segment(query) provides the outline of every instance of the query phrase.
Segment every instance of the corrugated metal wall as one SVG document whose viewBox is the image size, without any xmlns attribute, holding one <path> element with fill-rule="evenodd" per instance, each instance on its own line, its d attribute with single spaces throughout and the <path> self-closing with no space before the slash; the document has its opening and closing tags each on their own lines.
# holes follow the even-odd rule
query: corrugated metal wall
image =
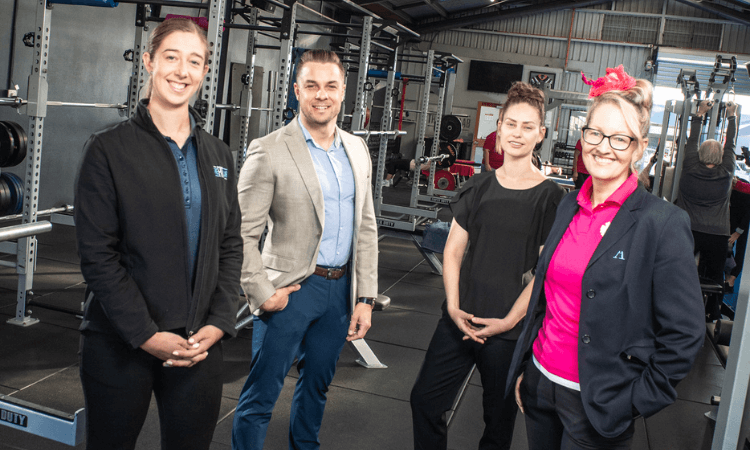
<svg viewBox="0 0 750 450">
<path fill-rule="evenodd" d="M 609 42 L 606 48 L 612 49 L 611 43 L 632 43 L 654 45 L 659 45 L 662 11 L 666 14 L 662 46 L 725 52 L 750 54 L 750 27 L 731 23 L 709 13 L 673 0 L 626 0 L 602 5 L 573 12 L 571 10 L 537 14 L 476 25 L 470 28 L 489 32 L 481 33 L 460 30 L 424 35 L 425 40 L 439 44 L 534 56 L 564 58 L 569 34 L 574 39 Z M 574 13 L 574 18 L 571 34 L 571 17 Z"/>
<path fill-rule="evenodd" d="M 583 10 L 544 13 L 477 25 L 471 28 L 482 31 L 448 31 L 425 36 L 426 41 L 432 41 L 434 48 L 444 45 L 563 60 L 567 57 L 569 68 L 584 68 L 589 76 L 603 76 L 607 67 L 623 64 L 628 72 L 638 77 L 651 78 L 651 73 L 645 70 L 644 65 L 653 56 L 650 46 L 658 43 L 662 11 L 668 16 L 681 16 L 685 18 L 665 17 L 663 47 L 689 48 L 735 54 L 750 54 L 750 27 L 729 23 L 705 12 L 673 0 L 630 0 L 601 5 Z M 581 91 L 584 87 L 578 72 L 564 73 L 562 90 Z M 572 40 L 569 50 L 567 40 L 570 33 Z M 571 16 L 573 16 L 573 28 L 571 34 Z M 716 19 L 712 23 L 704 19 Z M 611 9 L 618 13 L 608 13 Z M 696 17 L 702 20 L 689 20 Z"/>
<path fill-rule="evenodd" d="M 650 56 L 652 50 L 642 47 L 622 46 L 604 45 L 591 43 L 573 42 L 569 57 L 569 67 L 596 67 L 592 72 L 586 71 L 586 76 L 590 78 L 604 76 L 607 68 L 622 64 L 627 72 L 637 78 L 650 78 L 650 74 L 644 70 L 645 62 Z M 565 72 L 561 91 L 586 92 L 589 88 L 584 85 L 579 72 Z"/>
<path fill-rule="evenodd" d="M 743 26 L 738 24 L 726 24 L 724 27 L 724 36 L 721 50 L 725 52 L 750 54 L 750 27 Z"/>
</svg>

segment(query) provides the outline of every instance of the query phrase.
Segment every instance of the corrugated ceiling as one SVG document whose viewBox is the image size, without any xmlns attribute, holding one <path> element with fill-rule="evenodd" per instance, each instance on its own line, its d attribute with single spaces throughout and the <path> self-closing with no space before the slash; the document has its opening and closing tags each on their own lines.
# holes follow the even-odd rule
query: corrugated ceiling
<svg viewBox="0 0 750 450">
<path fill-rule="evenodd" d="M 508 16 L 543 13 L 555 10 L 582 7 L 611 7 L 612 1 L 570 0 L 350 0 L 382 17 L 396 21 L 418 32 L 433 32 L 474 25 L 492 20 L 501 20 Z M 708 17 L 715 17 L 750 26 L 750 0 L 670 0 L 667 8 L 673 11 L 682 9 L 684 14 Z M 643 0 L 635 0 L 644 3 L 645 12 L 660 14 L 662 9 L 663 1 Z M 615 2 L 615 10 L 619 8 L 617 4 L 622 2 Z"/>
</svg>

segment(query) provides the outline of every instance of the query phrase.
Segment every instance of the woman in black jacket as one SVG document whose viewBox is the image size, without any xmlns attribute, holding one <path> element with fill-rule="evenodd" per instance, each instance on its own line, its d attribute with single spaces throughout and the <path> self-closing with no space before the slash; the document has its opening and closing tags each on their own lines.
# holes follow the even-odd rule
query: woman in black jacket
<svg viewBox="0 0 750 450">
<path fill-rule="evenodd" d="M 640 159 L 648 141 L 652 95 L 651 83 L 628 76 L 621 67 L 607 70 L 607 76 L 594 82 L 586 124 L 582 129 L 582 157 L 590 176 L 579 190 L 571 192 L 562 200 L 536 267 L 535 282 L 510 369 L 508 391 L 516 379 L 516 399 L 524 414 L 530 450 L 577 449 L 629 449 L 632 443 L 635 416 L 651 416 L 676 400 L 675 384 L 687 375 L 704 339 L 701 293 L 691 247 L 690 225 L 687 213 L 647 192 L 638 183 L 633 165 Z"/>
<path fill-rule="evenodd" d="M 107 130 L 95 134 L 88 140 L 76 185 L 75 219 L 82 274 L 88 284 L 82 334 L 80 371 L 86 405 L 87 449 L 133 449 L 146 416 L 153 391 L 159 408 L 163 449 L 208 449 L 219 413 L 222 385 L 222 338 L 234 334 L 242 256 L 239 212 L 232 158 L 226 145 L 201 129 L 201 118 L 187 103 L 198 90 L 208 70 L 208 46 L 204 32 L 188 19 L 171 19 L 160 24 L 153 32 L 143 59 L 150 76 L 146 100 L 142 100 L 134 117 Z"/>
</svg>

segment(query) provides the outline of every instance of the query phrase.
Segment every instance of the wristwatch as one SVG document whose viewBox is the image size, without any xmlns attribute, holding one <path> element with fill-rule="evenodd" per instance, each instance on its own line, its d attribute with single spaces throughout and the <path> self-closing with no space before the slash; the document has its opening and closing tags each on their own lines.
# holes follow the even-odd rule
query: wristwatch
<svg viewBox="0 0 750 450">
<path fill-rule="evenodd" d="M 375 298 L 367 297 L 359 297 L 357 301 L 359 303 L 363 303 L 371 306 L 374 307 L 375 302 Z"/>
</svg>

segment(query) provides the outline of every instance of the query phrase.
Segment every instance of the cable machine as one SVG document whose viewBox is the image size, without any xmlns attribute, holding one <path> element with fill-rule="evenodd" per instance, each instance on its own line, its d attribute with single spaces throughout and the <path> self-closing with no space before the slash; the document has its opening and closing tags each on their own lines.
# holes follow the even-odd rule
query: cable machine
<svg viewBox="0 0 750 450">
<path fill-rule="evenodd" d="M 684 159 L 684 149 L 687 142 L 688 125 L 691 117 L 695 115 L 702 94 L 695 70 L 682 69 L 676 82 L 682 91 L 684 100 L 670 100 L 666 103 L 657 150 L 658 156 L 655 170 L 653 192 L 661 197 L 667 195 L 670 202 L 674 202 L 678 195 L 681 175 Z M 706 134 L 707 138 L 722 139 L 726 125 L 726 116 L 719 127 L 719 118 L 726 109 L 726 102 L 722 102 L 725 94 L 729 93 L 734 97 L 732 84 L 737 65 L 735 57 L 727 58 L 717 55 L 715 64 L 709 80 L 708 86 L 705 92 L 704 99 L 713 100 L 717 106 L 711 109 L 708 119 Z M 674 174 L 670 185 L 665 185 L 664 167 L 665 150 L 669 141 L 672 145 L 668 166 L 674 166 Z M 675 124 L 670 142 L 668 134 L 673 116 Z"/>
</svg>

